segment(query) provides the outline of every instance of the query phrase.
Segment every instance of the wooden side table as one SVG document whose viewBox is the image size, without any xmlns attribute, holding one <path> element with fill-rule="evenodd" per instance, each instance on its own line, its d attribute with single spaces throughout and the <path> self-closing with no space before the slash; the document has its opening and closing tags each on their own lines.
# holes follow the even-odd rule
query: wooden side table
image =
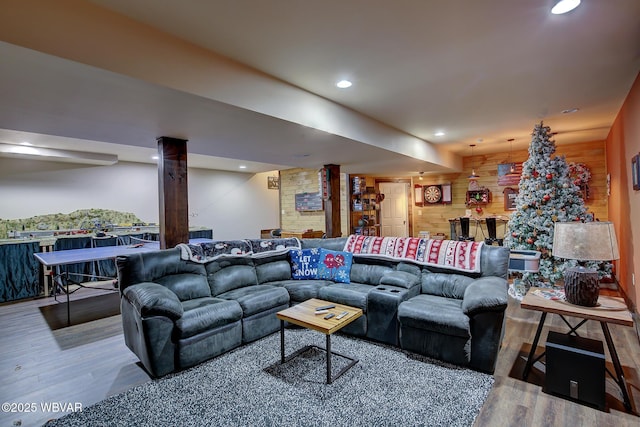
<svg viewBox="0 0 640 427">
<path fill-rule="evenodd" d="M 522 308 L 541 312 L 541 316 L 531 349 L 523 373 L 523 379 L 526 380 L 533 364 L 544 356 L 544 352 L 535 358 L 535 353 L 548 312 L 558 314 L 570 330 L 566 333 L 579 336 L 577 330 L 590 319 L 600 322 L 607 346 L 616 372 L 615 377 L 607 368 L 607 371 L 620 387 L 622 393 L 624 405 L 627 411 L 631 411 L 631 405 L 625 378 L 607 323 L 619 324 L 626 326 L 633 326 L 633 320 L 622 298 L 606 296 L 599 296 L 599 307 L 586 307 L 574 305 L 565 301 L 551 300 L 535 294 L 536 287 L 529 289 L 521 303 Z M 574 326 L 568 322 L 565 316 L 577 317 L 583 320 Z"/>
</svg>

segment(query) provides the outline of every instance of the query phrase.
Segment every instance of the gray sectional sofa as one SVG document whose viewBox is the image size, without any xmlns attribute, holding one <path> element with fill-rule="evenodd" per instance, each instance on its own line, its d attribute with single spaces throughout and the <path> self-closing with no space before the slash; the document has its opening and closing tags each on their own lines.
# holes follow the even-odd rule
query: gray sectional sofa
<svg viewBox="0 0 640 427">
<path fill-rule="evenodd" d="M 509 249 L 502 247 L 484 245 L 480 250 L 480 273 L 466 273 L 401 261 L 354 255 L 349 284 L 320 279 L 293 280 L 289 251 L 276 251 L 259 256 L 229 255 L 202 262 L 185 259 L 179 248 L 133 254 L 117 258 L 123 328 L 126 345 L 136 354 L 147 371 L 156 377 L 193 366 L 237 347 L 276 332 L 279 328 L 276 312 L 311 298 L 317 298 L 361 308 L 365 314 L 340 332 L 392 345 L 414 352 L 489 373 L 493 373 L 502 338 L 507 302 L 507 274 Z M 320 248 L 341 251 L 347 238 L 300 240 L 301 249 Z"/>
</svg>

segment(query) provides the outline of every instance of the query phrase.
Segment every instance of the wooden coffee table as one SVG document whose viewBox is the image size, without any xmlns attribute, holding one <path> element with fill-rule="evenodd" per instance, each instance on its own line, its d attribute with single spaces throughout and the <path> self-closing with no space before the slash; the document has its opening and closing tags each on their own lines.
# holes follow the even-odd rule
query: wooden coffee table
<svg viewBox="0 0 640 427">
<path fill-rule="evenodd" d="M 363 315 L 362 309 L 344 305 L 338 304 L 323 300 L 314 298 L 276 313 L 277 318 L 280 319 L 281 355 L 281 363 L 285 363 L 300 354 L 313 347 L 326 351 L 327 371 L 327 378 L 326 383 L 330 384 L 342 375 L 349 369 L 356 364 L 359 360 L 331 351 L 331 335 Z M 285 321 L 300 326 L 320 332 L 326 335 L 326 348 L 324 349 L 313 345 L 305 346 L 285 358 L 285 338 L 284 329 Z M 342 369 L 334 376 L 331 375 L 331 358 L 332 354 L 348 359 L 350 363 Z M 336 306 L 328 310 L 328 313 L 315 315 L 316 308 L 332 304 Z M 348 314 L 340 319 L 335 318 L 343 312 L 348 312 Z M 327 319 L 323 318 L 329 313 L 334 313 L 334 317 Z"/>
</svg>

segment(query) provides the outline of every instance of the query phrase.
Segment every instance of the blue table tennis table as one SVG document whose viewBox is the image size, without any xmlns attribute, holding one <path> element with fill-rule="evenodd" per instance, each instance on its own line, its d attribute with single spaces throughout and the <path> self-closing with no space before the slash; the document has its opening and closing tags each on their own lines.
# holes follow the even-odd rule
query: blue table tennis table
<svg viewBox="0 0 640 427">
<path fill-rule="evenodd" d="M 46 267 L 53 267 L 79 263 L 106 260 L 111 259 L 115 260 L 118 256 L 159 250 L 160 246 L 159 242 L 148 242 L 131 245 L 108 246 L 78 249 L 74 249 L 36 253 L 34 255 L 41 264 Z M 67 306 L 67 326 L 71 325 L 69 289 L 70 280 L 67 273 L 62 273 L 54 277 L 55 287 L 59 286 L 65 290 Z M 212 239 L 201 238 L 189 239 L 189 244 L 194 244 L 212 242 Z M 55 290 L 54 297 L 57 300 Z"/>
</svg>

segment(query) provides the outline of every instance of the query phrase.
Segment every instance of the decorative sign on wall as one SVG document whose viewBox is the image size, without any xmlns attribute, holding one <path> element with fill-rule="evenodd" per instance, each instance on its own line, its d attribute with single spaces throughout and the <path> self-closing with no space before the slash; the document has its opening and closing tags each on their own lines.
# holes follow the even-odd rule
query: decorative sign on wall
<svg viewBox="0 0 640 427">
<path fill-rule="evenodd" d="M 331 195 L 330 179 L 331 179 L 330 173 L 330 169 L 324 166 L 319 173 L 319 186 L 322 194 L 321 195 L 322 199 L 327 200 Z"/>
<path fill-rule="evenodd" d="M 503 186 L 510 186 L 519 184 L 522 172 L 522 162 L 514 162 L 508 163 L 498 164 L 498 185 Z"/>
<path fill-rule="evenodd" d="M 324 209 L 323 205 L 322 192 L 316 192 L 314 193 L 303 193 L 295 194 L 295 207 L 296 211 L 321 211 Z"/>
<path fill-rule="evenodd" d="M 504 209 L 507 210 L 516 210 L 516 198 L 518 194 L 518 189 L 510 188 L 512 187 L 508 187 L 503 190 L 504 198 Z"/>
</svg>

